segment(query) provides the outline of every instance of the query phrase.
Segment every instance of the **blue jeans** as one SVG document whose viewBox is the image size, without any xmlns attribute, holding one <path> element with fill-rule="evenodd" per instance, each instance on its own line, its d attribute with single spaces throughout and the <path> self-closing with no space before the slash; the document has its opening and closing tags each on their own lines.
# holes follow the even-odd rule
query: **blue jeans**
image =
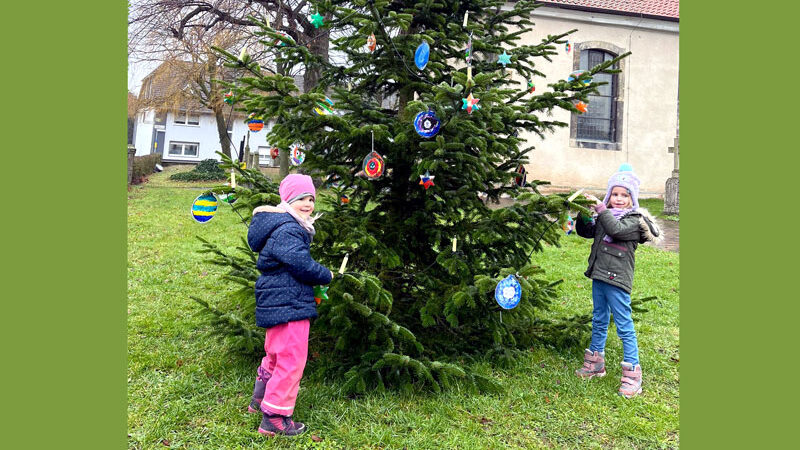
<svg viewBox="0 0 800 450">
<path fill-rule="evenodd" d="M 623 350 L 623 361 L 636 365 L 639 364 L 637 339 L 632 318 L 631 300 L 630 295 L 620 288 L 599 280 L 593 280 L 592 288 L 593 306 L 592 331 L 590 351 L 604 352 L 609 322 L 609 314 L 612 312 L 617 329 L 617 333 L 622 342 Z"/>
</svg>

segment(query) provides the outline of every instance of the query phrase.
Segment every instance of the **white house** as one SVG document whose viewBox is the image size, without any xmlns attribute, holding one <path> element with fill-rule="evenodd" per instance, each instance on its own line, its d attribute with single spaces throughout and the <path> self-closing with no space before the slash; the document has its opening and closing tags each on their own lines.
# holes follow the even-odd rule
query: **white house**
<svg viewBox="0 0 800 450">
<path fill-rule="evenodd" d="M 220 159 L 216 152 L 220 151 L 221 147 L 216 119 L 213 111 L 205 107 L 175 108 L 144 106 L 137 112 L 133 140 L 136 150 L 136 156 L 158 153 L 162 155 L 162 162 L 169 163 L 194 164 L 209 158 Z M 278 161 L 270 156 L 271 145 L 266 141 L 266 136 L 271 128 L 272 123 L 265 123 L 263 129 L 257 132 L 250 131 L 242 113 L 230 110 L 226 105 L 224 116 L 228 134 L 233 144 L 234 155 L 248 144 L 251 152 L 257 150 L 260 156 L 260 166 L 278 166 Z M 147 100 L 169 95 L 169 90 L 178 89 L 177 84 L 169 82 L 160 82 L 156 74 L 165 69 L 163 64 L 142 80 L 142 86 L 139 97 L 145 105 Z"/>
</svg>

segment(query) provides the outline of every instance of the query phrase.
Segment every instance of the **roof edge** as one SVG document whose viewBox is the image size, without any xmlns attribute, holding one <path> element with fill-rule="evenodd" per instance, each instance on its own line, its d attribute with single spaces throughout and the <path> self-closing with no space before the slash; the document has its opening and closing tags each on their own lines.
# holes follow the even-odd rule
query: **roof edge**
<svg viewBox="0 0 800 450">
<path fill-rule="evenodd" d="M 535 3 L 547 7 L 562 9 L 592 12 L 626 16 L 661 20 L 673 22 L 679 22 L 679 17 L 675 17 L 658 15 L 637 13 L 625 11 L 600 8 L 577 5 L 571 5 L 535 0 Z"/>
</svg>

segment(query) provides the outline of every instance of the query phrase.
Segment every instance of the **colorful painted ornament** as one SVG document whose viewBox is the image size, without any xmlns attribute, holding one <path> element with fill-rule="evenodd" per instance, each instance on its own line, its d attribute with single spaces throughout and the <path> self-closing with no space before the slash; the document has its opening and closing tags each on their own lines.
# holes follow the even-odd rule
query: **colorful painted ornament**
<svg viewBox="0 0 800 450">
<path fill-rule="evenodd" d="M 571 50 L 571 44 L 567 41 L 565 45 L 565 49 L 566 53 L 569 53 Z"/>
<path fill-rule="evenodd" d="M 420 180 L 419 184 L 423 186 L 425 190 L 434 185 L 433 178 L 434 180 L 435 176 L 430 175 L 428 171 L 423 175 L 420 175 Z"/>
<path fill-rule="evenodd" d="M 509 275 L 498 283 L 495 290 L 495 299 L 501 308 L 506 309 L 511 309 L 517 306 L 521 299 L 521 286 L 514 275 Z"/>
<path fill-rule="evenodd" d="M 533 81 L 533 77 L 531 77 L 531 79 L 527 82 L 527 86 L 529 90 L 529 93 L 533 93 L 535 90 L 535 86 Z"/>
<path fill-rule="evenodd" d="M 277 159 L 279 156 L 279 148 L 277 147 L 272 147 L 270 150 L 270 155 L 272 159 Z"/>
<path fill-rule="evenodd" d="M 301 165 L 305 159 L 305 154 L 302 150 L 302 147 L 298 144 L 293 144 L 290 148 L 290 161 L 292 165 L 297 166 Z"/>
<path fill-rule="evenodd" d="M 324 24 L 323 21 L 323 16 L 321 15 L 318 12 L 312 15 L 311 16 L 311 21 L 312 25 L 316 28 L 318 28 Z"/>
<path fill-rule="evenodd" d="M 415 129 L 419 135 L 425 138 L 430 138 L 438 133 L 440 126 L 440 122 L 438 118 L 432 110 L 431 110 L 418 113 L 414 121 L 414 125 Z"/>
<path fill-rule="evenodd" d="M 368 37 L 367 42 L 367 47 L 370 52 L 373 52 L 376 48 L 376 46 L 377 42 L 374 34 L 372 34 Z"/>
<path fill-rule="evenodd" d="M 318 306 L 322 300 L 329 300 L 327 293 L 329 286 L 316 286 L 313 288 L 314 294 L 314 300 Z"/>
<path fill-rule="evenodd" d="M 524 165 L 520 164 L 516 170 L 517 175 L 515 175 L 515 184 L 520 187 L 524 187 L 526 185 L 527 179 L 527 174 Z"/>
<path fill-rule="evenodd" d="M 284 32 L 278 31 L 277 34 L 282 38 L 286 39 L 290 42 L 293 43 L 295 42 L 293 38 L 291 36 Z M 274 41 L 273 44 L 282 47 L 287 46 L 287 42 L 282 39 L 279 38 Z"/>
<path fill-rule="evenodd" d="M 570 216 L 568 216 L 566 221 L 563 223 L 562 228 L 564 232 L 568 235 L 575 229 L 575 224 L 573 218 Z"/>
<path fill-rule="evenodd" d="M 342 204 L 349 204 L 350 200 L 348 196 L 343 194 L 340 198 L 340 200 Z"/>
<path fill-rule="evenodd" d="M 326 96 L 323 102 L 317 102 L 317 107 L 314 108 L 314 111 L 319 115 L 328 115 L 333 113 L 333 103 L 331 99 Z"/>
<path fill-rule="evenodd" d="M 211 192 L 202 194 L 195 199 L 192 205 L 191 212 L 192 216 L 197 222 L 204 223 L 210 221 L 214 216 L 218 207 L 218 203 L 217 199 Z"/>
<path fill-rule="evenodd" d="M 415 63 L 419 70 L 423 70 L 426 66 L 429 60 L 430 48 L 429 44 L 425 40 L 416 48 L 414 59 Z"/>
<path fill-rule="evenodd" d="M 510 55 L 507 54 L 505 50 L 504 50 L 503 54 L 499 55 L 498 60 L 499 65 L 500 64 L 504 64 L 503 65 L 505 69 L 506 65 L 511 63 L 510 59 Z"/>
<path fill-rule="evenodd" d="M 262 118 L 255 115 L 255 113 L 251 113 L 248 117 L 248 126 L 249 130 L 255 132 L 259 132 L 264 127 L 264 123 Z"/>
<path fill-rule="evenodd" d="M 582 70 L 579 70 L 571 72 L 567 79 L 568 82 L 571 82 L 577 80 L 581 74 L 585 73 L 587 71 Z M 592 81 L 592 77 L 589 77 L 581 81 L 585 85 L 589 85 Z"/>
<path fill-rule="evenodd" d="M 233 94 L 232 90 L 224 94 L 224 98 L 223 101 L 227 104 L 233 104 L 233 98 L 234 94 Z"/>
<path fill-rule="evenodd" d="M 580 101 L 574 106 L 582 113 L 586 113 L 588 109 L 588 105 L 582 101 Z"/>
<path fill-rule="evenodd" d="M 374 151 L 371 151 L 364 159 L 362 163 L 362 168 L 367 177 L 371 179 L 379 178 L 383 174 L 385 166 L 383 158 L 381 155 Z"/>
<path fill-rule="evenodd" d="M 461 109 L 466 109 L 469 114 L 471 114 L 473 110 L 479 110 L 481 106 L 477 105 L 480 99 L 474 98 L 470 92 L 467 98 L 462 98 L 463 104 Z"/>
</svg>

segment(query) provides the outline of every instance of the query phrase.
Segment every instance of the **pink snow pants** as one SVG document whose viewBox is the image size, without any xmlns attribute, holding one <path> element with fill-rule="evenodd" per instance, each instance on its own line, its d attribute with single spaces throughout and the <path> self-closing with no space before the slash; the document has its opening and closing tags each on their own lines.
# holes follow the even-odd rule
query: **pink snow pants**
<svg viewBox="0 0 800 450">
<path fill-rule="evenodd" d="M 263 412 L 288 416 L 292 416 L 300 383 L 307 360 L 310 321 L 306 319 L 277 325 L 266 330 L 265 345 L 266 356 L 262 358 L 259 373 L 271 374 L 266 384 L 265 394 L 260 406 Z"/>
</svg>

